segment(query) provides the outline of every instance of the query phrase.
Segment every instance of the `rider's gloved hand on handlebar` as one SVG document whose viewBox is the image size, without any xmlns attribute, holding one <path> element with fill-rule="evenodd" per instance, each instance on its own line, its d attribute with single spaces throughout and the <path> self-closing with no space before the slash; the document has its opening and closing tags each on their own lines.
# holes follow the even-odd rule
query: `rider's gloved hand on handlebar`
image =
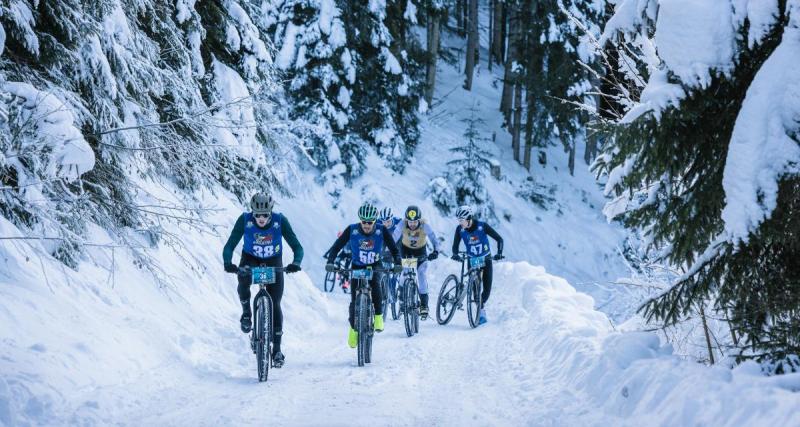
<svg viewBox="0 0 800 427">
<path fill-rule="evenodd" d="M 238 271 L 238 267 L 235 265 L 231 263 L 228 263 L 224 265 L 224 270 L 229 273 L 237 273 Z"/>
<path fill-rule="evenodd" d="M 395 273 L 401 273 L 402 271 L 402 264 L 401 264 L 397 263 L 399 264 L 394 264 L 393 271 Z"/>
<path fill-rule="evenodd" d="M 493 256 L 493 260 L 497 261 L 501 260 L 505 258 L 502 253 L 497 253 L 497 254 Z"/>
<path fill-rule="evenodd" d="M 301 267 L 298 265 L 294 263 L 292 263 L 287 266 L 286 265 L 285 271 L 288 273 L 293 273 L 301 271 Z"/>
<path fill-rule="evenodd" d="M 429 254 L 427 258 L 430 261 L 437 259 L 439 254 L 438 251 L 435 250 Z"/>
<path fill-rule="evenodd" d="M 452 260 L 461 262 L 462 260 L 459 254 L 453 254 L 451 257 Z"/>
<path fill-rule="evenodd" d="M 325 268 L 326 272 L 331 272 L 335 271 L 335 266 L 336 265 L 328 263 L 330 264 L 326 264 Z"/>
</svg>

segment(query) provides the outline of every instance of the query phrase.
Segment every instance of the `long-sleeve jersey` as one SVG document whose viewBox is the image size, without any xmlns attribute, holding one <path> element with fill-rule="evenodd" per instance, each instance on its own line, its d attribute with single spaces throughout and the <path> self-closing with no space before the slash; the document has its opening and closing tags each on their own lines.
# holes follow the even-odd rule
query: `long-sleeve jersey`
<svg viewBox="0 0 800 427">
<path fill-rule="evenodd" d="M 414 233 L 421 229 L 421 231 L 426 235 L 427 240 L 431 241 L 435 251 L 440 251 L 440 244 L 436 235 L 431 226 L 426 222 L 422 222 L 417 230 L 411 230 L 408 228 L 405 220 L 402 220 L 395 228 L 393 234 L 393 239 L 403 245 L 412 249 L 420 249 L 415 247 L 413 248 L 406 245 L 403 238 L 404 229 L 406 233 Z M 425 245 L 419 245 L 421 249 Z"/>
<path fill-rule="evenodd" d="M 245 212 L 237 220 L 231 233 L 223 249 L 223 262 L 229 265 L 232 261 L 233 252 L 245 233 Z M 300 265 L 304 255 L 303 248 L 296 236 L 287 218 L 284 215 L 281 220 L 281 232 L 282 236 L 290 246 L 294 255 L 292 264 Z M 266 229 L 272 226 L 273 219 L 263 228 Z"/>
<path fill-rule="evenodd" d="M 327 261 L 329 264 L 333 264 L 338 254 L 349 242 L 351 238 L 351 234 L 352 226 L 348 226 L 339 236 L 327 253 L 328 254 Z M 393 240 L 391 235 L 383 225 L 376 225 L 376 228 L 373 233 L 380 229 L 384 245 L 389 251 L 395 264 L 400 264 L 400 255 L 394 240 Z"/>
<path fill-rule="evenodd" d="M 503 238 L 487 223 L 480 222 L 484 232 L 490 237 L 496 241 L 498 255 L 503 253 Z M 455 231 L 453 242 L 452 251 L 453 254 L 457 254 L 459 250 L 459 245 L 462 239 L 461 238 L 462 226 L 458 225 Z M 465 230 L 471 233 L 476 231 L 479 225 L 479 221 L 473 220 L 470 227 Z"/>
</svg>

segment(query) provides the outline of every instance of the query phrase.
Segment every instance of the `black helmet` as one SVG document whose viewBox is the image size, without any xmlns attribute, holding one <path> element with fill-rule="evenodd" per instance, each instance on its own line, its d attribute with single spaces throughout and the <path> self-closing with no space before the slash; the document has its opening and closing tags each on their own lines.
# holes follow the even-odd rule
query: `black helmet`
<svg viewBox="0 0 800 427">
<path fill-rule="evenodd" d="M 253 195 L 250 202 L 250 207 L 253 214 L 271 214 L 274 204 L 274 200 L 270 194 L 264 192 L 260 192 Z"/>
<path fill-rule="evenodd" d="M 361 221 L 376 221 L 378 214 L 378 210 L 375 206 L 368 202 L 366 202 L 359 208 L 358 212 L 358 216 Z"/>
<path fill-rule="evenodd" d="M 415 205 L 411 205 L 406 209 L 405 214 L 405 219 L 411 221 L 417 221 L 422 219 L 422 217 L 421 210 Z"/>
</svg>

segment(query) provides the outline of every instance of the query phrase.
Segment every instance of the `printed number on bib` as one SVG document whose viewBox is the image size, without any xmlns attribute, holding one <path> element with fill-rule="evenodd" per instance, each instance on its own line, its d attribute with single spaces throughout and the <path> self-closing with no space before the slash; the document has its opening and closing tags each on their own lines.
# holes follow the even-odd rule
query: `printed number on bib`
<svg viewBox="0 0 800 427">
<path fill-rule="evenodd" d="M 368 264 L 372 264 L 376 262 L 377 254 L 376 252 L 366 251 L 359 251 L 359 259 L 361 263 L 366 265 Z"/>
<path fill-rule="evenodd" d="M 274 246 L 264 246 L 254 245 L 253 249 L 255 256 L 259 257 L 260 258 L 264 258 L 273 256 L 275 250 Z"/>
<path fill-rule="evenodd" d="M 482 246 L 480 245 L 474 245 L 476 246 L 471 246 L 470 249 L 471 254 L 476 256 L 481 254 L 482 250 Z"/>
</svg>

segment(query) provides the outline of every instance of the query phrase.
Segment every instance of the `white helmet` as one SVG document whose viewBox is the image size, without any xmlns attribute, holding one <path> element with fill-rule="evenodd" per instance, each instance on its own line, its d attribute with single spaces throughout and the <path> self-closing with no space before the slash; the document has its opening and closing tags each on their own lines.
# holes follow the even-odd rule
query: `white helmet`
<svg viewBox="0 0 800 427">
<path fill-rule="evenodd" d="M 472 207 L 467 205 L 465 205 L 460 207 L 456 210 L 455 215 L 458 219 L 463 220 L 471 220 L 474 214 L 474 211 Z"/>
<path fill-rule="evenodd" d="M 391 207 L 385 207 L 380 211 L 379 218 L 382 221 L 387 221 L 393 218 L 393 212 L 391 208 Z"/>
</svg>

